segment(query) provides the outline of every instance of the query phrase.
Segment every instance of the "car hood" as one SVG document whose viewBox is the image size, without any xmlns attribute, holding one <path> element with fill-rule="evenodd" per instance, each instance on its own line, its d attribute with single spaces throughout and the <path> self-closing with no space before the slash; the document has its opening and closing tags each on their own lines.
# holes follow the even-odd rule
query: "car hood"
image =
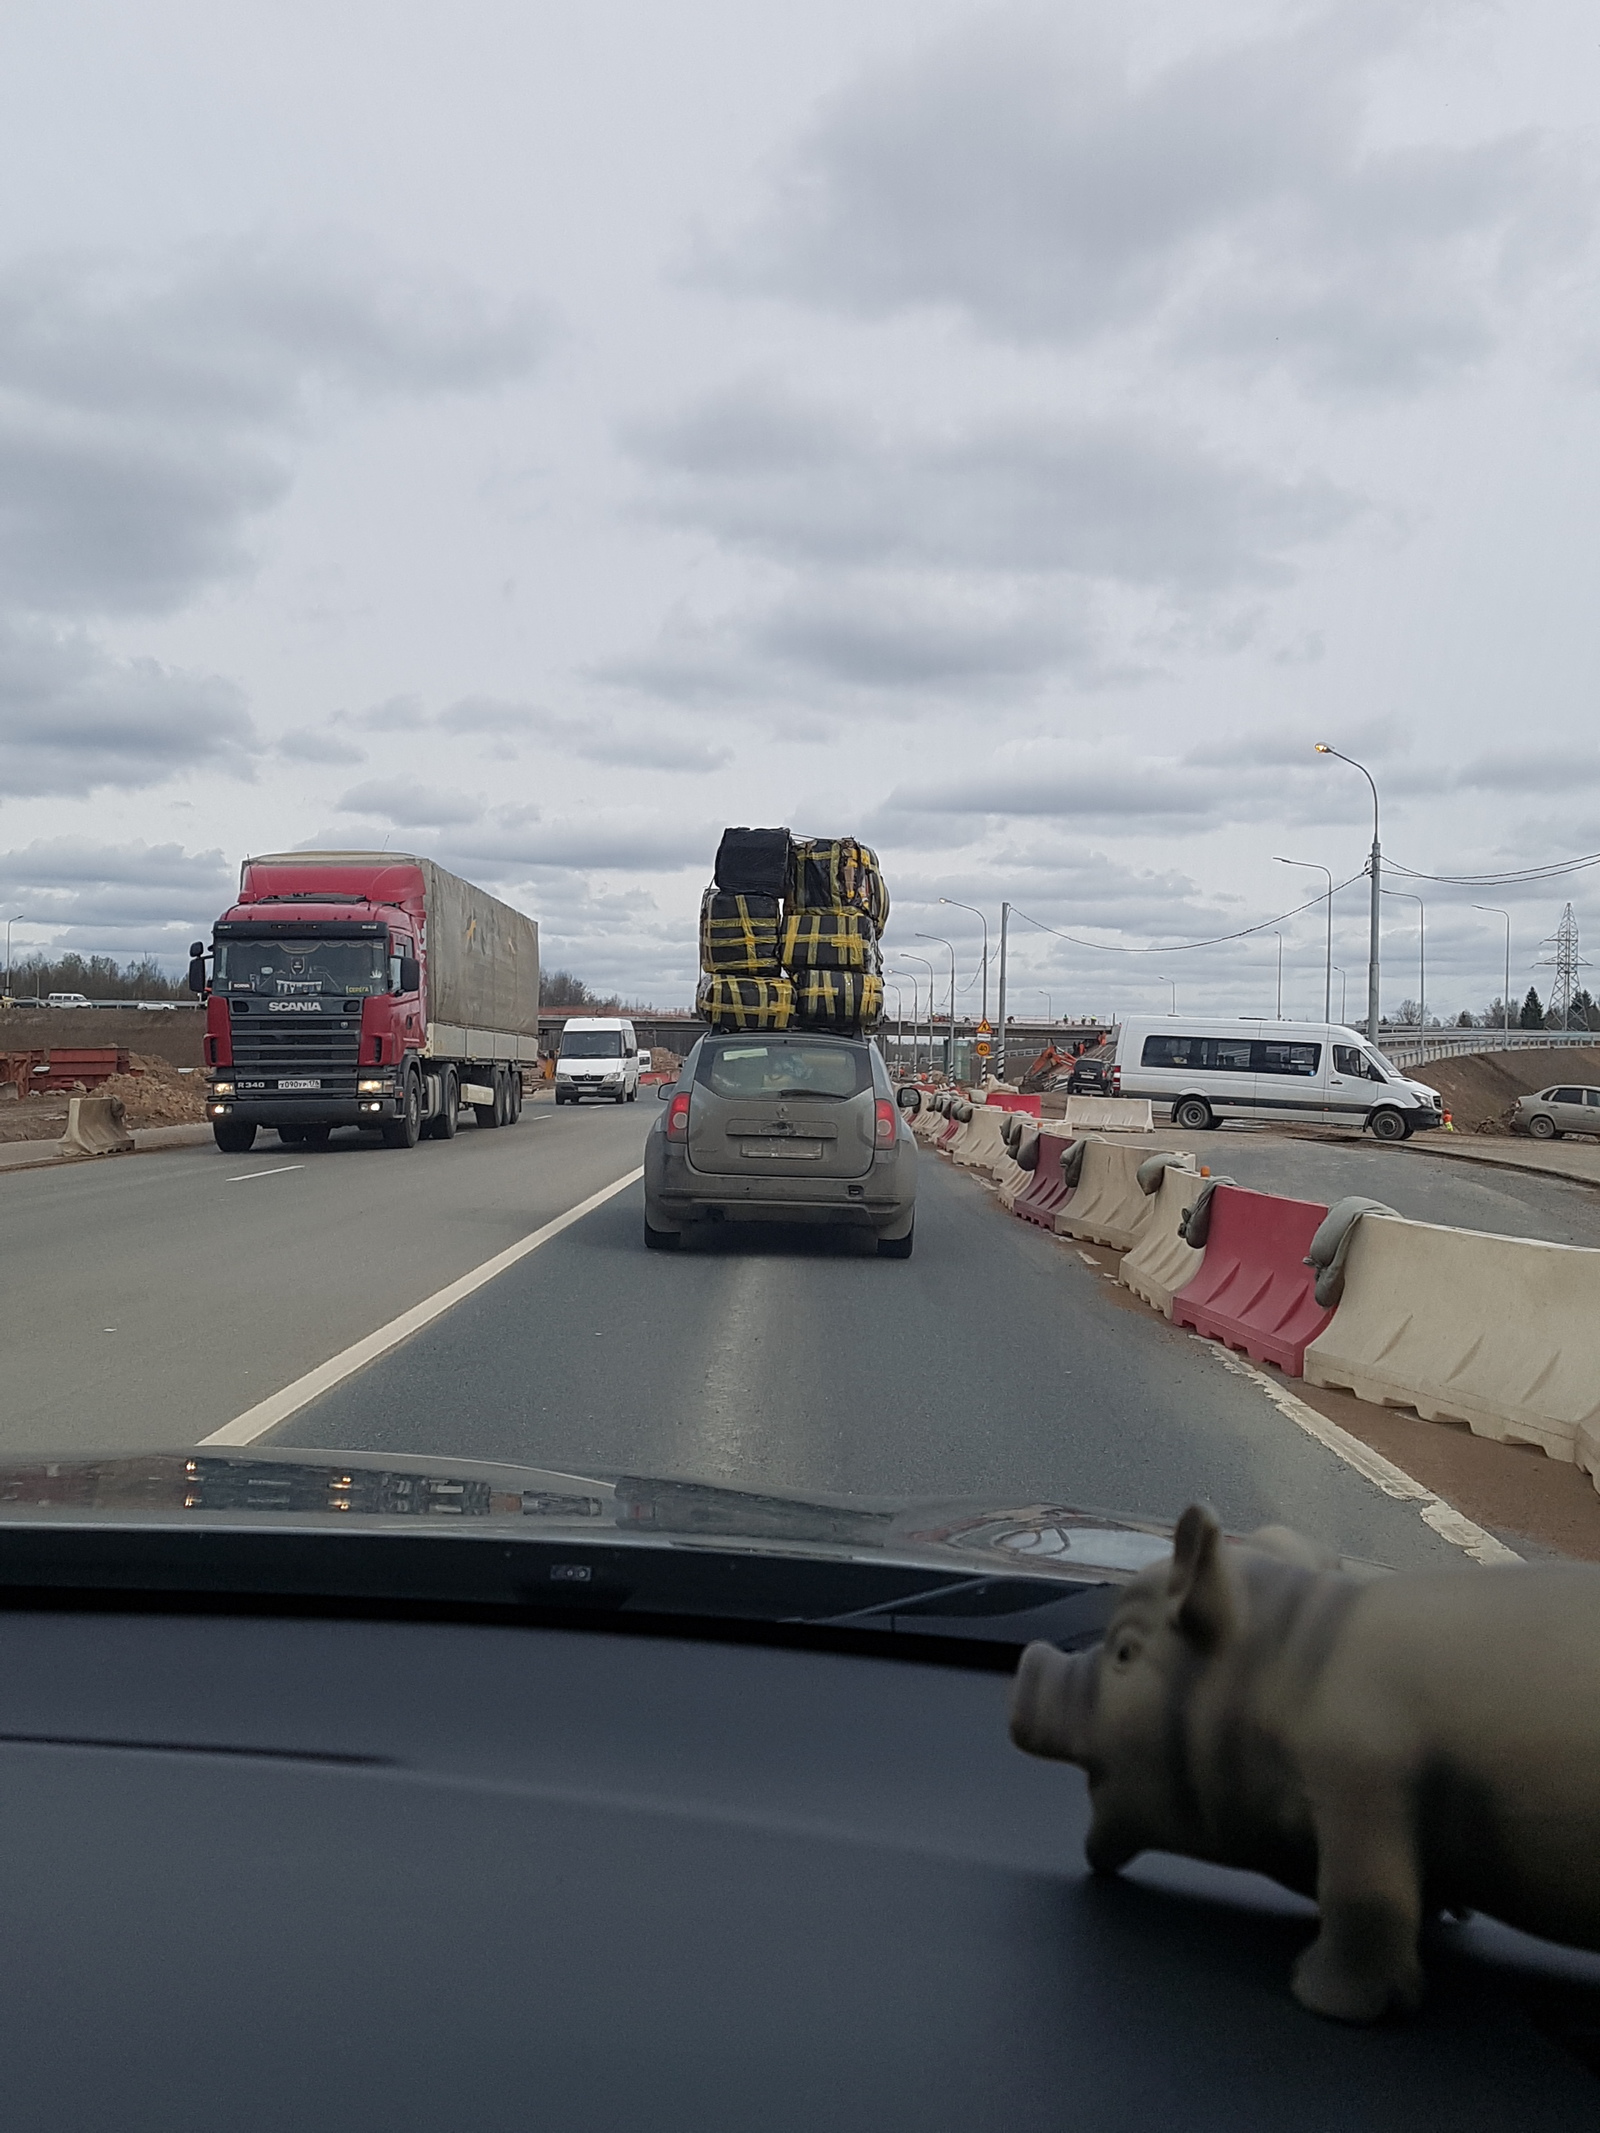
<svg viewBox="0 0 1600 2133">
<path fill-rule="evenodd" d="M 447 1531 L 503 1540 L 519 1537 L 692 1546 L 948 1567 L 954 1573 L 986 1572 L 1122 1580 L 1171 1551 L 1171 1525 L 1048 1500 L 796 1497 L 658 1477 L 573 1473 L 451 1459 L 260 1448 L 247 1453 L 195 1450 L 18 1460 L 0 1462 L 0 1557 L 8 1528 L 59 1525 L 144 1528 Z"/>
</svg>

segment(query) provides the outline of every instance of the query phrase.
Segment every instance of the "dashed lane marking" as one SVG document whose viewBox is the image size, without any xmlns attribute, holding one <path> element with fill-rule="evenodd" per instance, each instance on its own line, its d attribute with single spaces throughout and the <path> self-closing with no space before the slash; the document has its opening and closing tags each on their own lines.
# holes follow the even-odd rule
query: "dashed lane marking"
<svg viewBox="0 0 1600 2133">
<path fill-rule="evenodd" d="M 1364 1442 L 1310 1406 L 1254 1364 L 1204 1336 L 1192 1335 L 1224 1368 L 1251 1381 L 1287 1417 L 1388 1497 L 1415 1504 L 1423 1524 L 1482 1564 L 1519 1563 L 1523 1558 Z"/>
<path fill-rule="evenodd" d="M 201 1445 L 245 1445 L 254 1443 L 304 1407 L 441 1316 L 514 1265 L 643 1177 L 642 1165 L 614 1181 L 528 1235 L 200 1440 Z"/>
<path fill-rule="evenodd" d="M 249 1173 L 237 1174 L 226 1179 L 229 1183 L 254 1181 L 258 1179 L 282 1175 L 305 1168 L 304 1164 L 292 1164 L 272 1167 L 272 1169 L 256 1170 Z"/>
</svg>

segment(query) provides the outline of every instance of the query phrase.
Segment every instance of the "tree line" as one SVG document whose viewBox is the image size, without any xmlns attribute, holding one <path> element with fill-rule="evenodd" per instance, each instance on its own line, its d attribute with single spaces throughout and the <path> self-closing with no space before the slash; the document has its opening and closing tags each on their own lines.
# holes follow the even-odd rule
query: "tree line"
<svg viewBox="0 0 1600 2133">
<path fill-rule="evenodd" d="M 78 992 L 93 1000 L 186 1000 L 191 997 L 183 977 L 169 977 L 152 959 L 144 958 L 122 965 L 110 956 L 94 955 L 86 958 L 71 951 L 53 959 L 34 951 L 13 961 L 8 977 L 7 990 L 14 999 L 42 999 L 52 992 Z"/>
</svg>

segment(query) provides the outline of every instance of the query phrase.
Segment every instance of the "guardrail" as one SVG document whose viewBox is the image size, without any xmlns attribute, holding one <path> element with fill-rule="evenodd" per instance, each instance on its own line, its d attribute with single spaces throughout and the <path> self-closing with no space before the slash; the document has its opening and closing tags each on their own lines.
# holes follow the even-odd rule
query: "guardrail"
<svg viewBox="0 0 1600 2133">
<path fill-rule="evenodd" d="M 1393 1031 L 1379 1038 L 1378 1050 L 1397 1067 L 1406 1068 L 1442 1058 L 1493 1053 L 1510 1050 L 1576 1046 L 1600 1048 L 1600 1031 L 1529 1031 L 1516 1029 L 1504 1032 L 1445 1030 L 1407 1037 Z"/>
</svg>

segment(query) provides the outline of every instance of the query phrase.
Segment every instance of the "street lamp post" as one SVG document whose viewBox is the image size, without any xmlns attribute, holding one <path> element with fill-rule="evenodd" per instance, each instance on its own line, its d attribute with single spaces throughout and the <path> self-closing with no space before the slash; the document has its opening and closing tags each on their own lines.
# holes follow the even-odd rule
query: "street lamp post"
<svg viewBox="0 0 1600 2133">
<path fill-rule="evenodd" d="M 1047 1024 L 1053 1026 L 1054 1021 L 1053 1008 L 1053 997 L 1048 990 L 1041 988 L 1035 988 L 1047 1001 Z"/>
<path fill-rule="evenodd" d="M 903 994 L 899 985 L 886 981 L 885 990 L 893 993 L 895 998 L 896 1036 L 895 1044 L 896 1054 L 903 1070 L 904 1033 L 903 1026 Z"/>
<path fill-rule="evenodd" d="M 1324 1023 L 1331 1021 L 1331 975 L 1332 907 L 1333 883 L 1331 870 L 1315 862 L 1305 862 L 1275 854 L 1275 862 L 1323 872 L 1327 879 L 1326 912 L 1326 941 Z"/>
<path fill-rule="evenodd" d="M 1384 894 L 1416 901 L 1419 907 L 1419 1027 L 1425 1030 L 1427 1025 L 1425 979 L 1425 909 L 1422 898 L 1413 892 L 1385 890 Z"/>
<path fill-rule="evenodd" d="M 941 904 L 966 910 L 978 916 L 983 929 L 982 970 L 982 1020 L 988 1021 L 988 980 L 989 958 L 987 920 L 981 909 L 965 904 L 959 900 L 942 896 L 939 900 Z"/>
<path fill-rule="evenodd" d="M 1497 907 L 1474 906 L 1474 910 L 1501 916 L 1505 922 L 1505 973 L 1502 994 L 1503 1035 L 1509 1031 L 1509 981 L 1511 934 L 1511 916 L 1509 912 Z"/>
<path fill-rule="evenodd" d="M 1380 1017 L 1381 855 L 1378 792 L 1371 774 L 1364 765 L 1323 743 L 1316 743 L 1315 751 L 1338 759 L 1359 770 L 1371 787 L 1373 806 L 1373 838 L 1368 866 L 1371 884 L 1367 1032 L 1370 1043 L 1377 1044 Z"/>
<path fill-rule="evenodd" d="M 1347 1027 L 1347 1011 L 1346 1007 L 1347 993 L 1347 975 L 1342 966 L 1331 966 L 1341 977 L 1341 1027 Z"/>
<path fill-rule="evenodd" d="M 935 966 L 929 959 L 918 956 L 906 951 L 902 951 L 907 961 L 921 964 L 929 970 L 928 1043 L 928 1069 L 931 1074 L 933 1063 L 933 1040 L 932 1033 L 933 989 L 936 978 Z"/>
<path fill-rule="evenodd" d="M 1003 901 L 1001 910 L 998 979 L 997 1020 L 995 1051 L 995 1072 L 997 1078 L 1003 1080 L 1006 1074 L 1007 1033 L 1006 1022 L 1007 990 L 1007 940 L 1010 905 Z"/>
<path fill-rule="evenodd" d="M 949 1025 L 948 1047 L 945 1070 L 947 1079 L 953 1074 L 956 1021 L 956 957 L 953 945 L 942 937 L 932 936 L 919 932 L 916 937 L 927 939 L 946 948 L 950 958 Z M 930 1040 L 931 1036 L 931 1016 L 930 1012 Z"/>
<path fill-rule="evenodd" d="M 23 914 L 17 914 L 6 921 L 5 986 L 6 997 L 10 998 L 12 976 L 11 953 L 11 931 L 13 924 L 23 921 Z"/>
<path fill-rule="evenodd" d="M 1283 959 L 1283 937 L 1281 932 L 1274 929 L 1277 942 L 1276 1005 L 1276 1019 L 1281 1022 L 1282 1018 L 1282 981 Z"/>
<path fill-rule="evenodd" d="M 1168 977 L 1158 977 L 1157 982 L 1168 984 L 1171 989 L 1171 1012 L 1175 1018 L 1177 1012 L 1176 1005 L 1176 989 L 1175 980 Z"/>
</svg>

